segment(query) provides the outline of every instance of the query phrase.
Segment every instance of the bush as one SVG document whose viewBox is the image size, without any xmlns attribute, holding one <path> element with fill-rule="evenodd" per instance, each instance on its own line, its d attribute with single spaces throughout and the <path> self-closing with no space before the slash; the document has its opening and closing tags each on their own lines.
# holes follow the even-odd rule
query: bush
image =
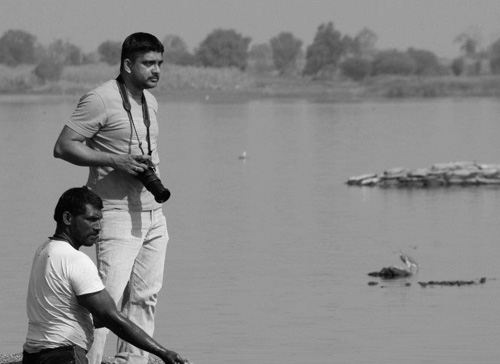
<svg viewBox="0 0 500 364">
<path fill-rule="evenodd" d="M 463 73 L 464 69 L 464 60 L 461 58 L 457 58 L 452 61 L 451 68 L 452 72 L 455 76 L 459 76 Z"/>
<path fill-rule="evenodd" d="M 490 59 L 489 64 L 490 62 L 490 67 L 492 74 L 496 75 L 500 74 L 500 57 L 497 56 L 497 57 Z"/>
<path fill-rule="evenodd" d="M 252 78 L 246 73 L 235 67 L 231 68 L 207 68 L 190 66 L 186 67 L 174 65 L 168 65 L 163 72 L 161 78 L 161 82 L 155 90 L 160 93 L 171 90 L 180 90 L 184 89 L 197 90 L 230 90 L 243 89 L 249 86 L 252 82 Z"/>
<path fill-rule="evenodd" d="M 46 58 L 41 60 L 39 64 L 38 64 L 32 72 L 43 82 L 51 81 L 52 82 L 59 81 L 62 75 L 64 67 L 63 63 L 50 58 Z"/>
<path fill-rule="evenodd" d="M 373 73 L 376 75 L 386 74 L 391 75 L 409 75 L 414 73 L 416 69 L 416 65 L 412 58 L 406 53 L 400 52 L 396 50 L 380 51 L 375 57 L 373 64 Z"/>
<path fill-rule="evenodd" d="M 100 60 L 109 64 L 110 65 L 115 65 L 120 63 L 121 55 L 121 49 L 122 45 L 121 42 L 113 41 L 108 40 L 100 44 L 96 52 L 100 55 Z"/>
<path fill-rule="evenodd" d="M 344 61 L 340 64 L 340 69 L 341 67 L 342 74 L 350 78 L 355 81 L 359 81 L 370 75 L 372 69 L 370 61 L 365 59 L 359 58 L 351 58 Z"/>
<path fill-rule="evenodd" d="M 439 62 L 438 57 L 432 52 L 424 50 L 409 48 L 407 52 L 410 58 L 414 61 L 415 65 L 415 74 L 420 75 L 436 75 L 440 74 L 441 70 L 441 66 Z"/>
<path fill-rule="evenodd" d="M 21 65 L 14 68 L 8 67 L 9 66 L 0 65 L 0 93 L 13 93 L 26 92 L 32 89 L 33 85 L 37 84 L 38 80 L 36 76 L 33 73 L 33 66 Z"/>
</svg>

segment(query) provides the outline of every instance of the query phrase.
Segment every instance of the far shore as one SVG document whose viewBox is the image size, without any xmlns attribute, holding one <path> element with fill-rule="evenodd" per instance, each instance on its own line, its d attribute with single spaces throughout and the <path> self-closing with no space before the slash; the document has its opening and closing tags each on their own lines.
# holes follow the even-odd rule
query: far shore
<svg viewBox="0 0 500 364">
<path fill-rule="evenodd" d="M 387 100 L 411 98 L 484 97 L 500 97 L 500 75 L 460 76 L 385 76 L 369 77 L 357 82 L 340 77 L 330 80 L 320 80 L 297 76 L 280 76 L 274 73 L 264 74 L 255 74 L 234 69 L 214 69 L 166 65 L 162 71 L 160 83 L 152 92 L 159 97 L 172 100 L 239 101 L 268 98 L 293 98 L 308 99 L 320 102 L 356 102 L 368 100 Z M 117 76 L 118 71 L 117 67 L 100 63 L 76 67 L 65 67 L 59 80 L 42 82 L 33 73 L 33 66 L 21 66 L 10 68 L 0 65 L 0 95 L 50 95 L 78 97 L 100 84 Z"/>
</svg>

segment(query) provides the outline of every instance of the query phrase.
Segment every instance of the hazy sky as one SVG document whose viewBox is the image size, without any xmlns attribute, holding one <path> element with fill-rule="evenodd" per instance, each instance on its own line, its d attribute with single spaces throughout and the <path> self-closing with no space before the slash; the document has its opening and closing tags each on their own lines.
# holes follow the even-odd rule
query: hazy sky
<svg viewBox="0 0 500 364">
<path fill-rule="evenodd" d="M 481 32 L 483 47 L 500 37 L 500 0 L 133 0 L 0 0 L 0 35 L 10 29 L 21 29 L 36 35 L 39 42 L 46 45 L 57 39 L 63 39 L 80 47 L 86 52 L 95 51 L 100 43 L 106 40 L 121 41 L 129 34 L 138 31 L 152 32 L 161 40 L 168 34 L 180 35 L 192 51 L 213 30 L 218 28 L 233 29 L 245 36 L 252 38 L 252 44 L 263 43 L 283 31 L 289 31 L 303 41 L 304 49 L 312 42 L 319 25 L 331 21 L 340 33 L 354 36 L 365 27 L 374 31 L 379 37 L 377 48 L 396 48 L 402 50 L 412 47 L 431 50 L 439 56 L 454 57 L 458 55 L 459 45 L 453 41 L 458 34 L 473 29 Z"/>
</svg>

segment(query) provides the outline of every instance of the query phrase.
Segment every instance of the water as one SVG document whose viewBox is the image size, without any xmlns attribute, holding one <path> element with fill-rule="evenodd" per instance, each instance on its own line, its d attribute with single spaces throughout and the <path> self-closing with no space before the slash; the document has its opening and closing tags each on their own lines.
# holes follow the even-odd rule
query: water
<svg viewBox="0 0 500 364">
<path fill-rule="evenodd" d="M 496 99 L 456 99 L 345 104 L 330 104 L 291 100 L 267 100 L 227 103 L 214 99 L 175 103 L 160 97 L 162 180 L 172 191 L 172 198 L 164 205 L 171 237 L 168 247 L 164 287 L 159 298 L 155 338 L 198 364 L 275 362 L 296 364 L 391 363 L 402 360 L 407 364 L 436 363 L 442 364 L 497 363 L 500 356 L 497 303 L 500 298 L 498 276 L 500 226 L 498 219 L 500 188 L 491 187 L 414 190 L 347 187 L 347 177 L 394 167 L 428 167 L 434 163 L 467 160 L 500 164 L 499 122 L 500 104 Z M 0 107 L 2 157 L 0 228 L 4 239 L 0 263 L 0 339 L 0 353 L 19 353 L 26 333 L 25 294 L 32 256 L 37 246 L 55 230 L 52 214 L 57 199 L 65 189 L 85 183 L 86 169 L 52 158 L 52 148 L 56 137 L 78 100 L 70 98 L 1 96 Z M 421 266 L 417 277 L 369 286 L 367 273 L 397 263 L 399 250 L 409 253 Z M 475 279 L 488 277 L 486 284 L 477 286 L 420 288 L 417 281 Z M 107 354 L 113 353 L 113 340 L 109 340 Z M 246 150 L 247 159 L 237 158 Z M 84 251 L 93 257 L 93 248 Z"/>
</svg>

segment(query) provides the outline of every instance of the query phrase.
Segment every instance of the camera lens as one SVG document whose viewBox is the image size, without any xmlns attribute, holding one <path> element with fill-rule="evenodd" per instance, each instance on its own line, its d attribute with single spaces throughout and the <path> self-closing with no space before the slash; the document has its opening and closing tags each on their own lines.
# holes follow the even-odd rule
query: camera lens
<svg viewBox="0 0 500 364">
<path fill-rule="evenodd" d="M 167 201 L 169 199 L 170 195 L 170 191 L 162 185 L 161 181 L 158 179 L 155 180 L 150 182 L 150 183 L 146 188 L 154 195 L 155 199 L 158 203 L 163 203 Z"/>
<path fill-rule="evenodd" d="M 141 181 L 148 191 L 152 193 L 158 203 L 162 203 L 167 201 L 170 196 L 170 191 L 166 188 L 165 188 L 156 174 L 153 169 L 148 169 L 138 175 L 137 178 Z"/>
</svg>

